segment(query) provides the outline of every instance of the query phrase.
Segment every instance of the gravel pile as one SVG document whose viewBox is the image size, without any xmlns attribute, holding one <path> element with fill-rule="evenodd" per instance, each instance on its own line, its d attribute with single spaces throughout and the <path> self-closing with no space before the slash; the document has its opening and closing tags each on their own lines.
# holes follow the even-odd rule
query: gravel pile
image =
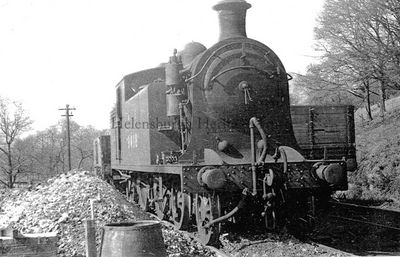
<svg viewBox="0 0 400 257">
<path fill-rule="evenodd" d="M 0 227 L 13 227 L 24 233 L 37 233 L 56 232 L 59 238 L 59 256 L 71 257 L 85 256 L 84 220 L 90 218 L 90 199 L 101 199 L 95 203 L 95 215 L 98 228 L 108 223 L 121 222 L 127 222 L 136 220 L 151 219 L 148 214 L 143 212 L 135 205 L 129 202 L 109 184 L 85 171 L 71 171 L 70 173 L 61 175 L 48 181 L 45 185 L 40 185 L 30 191 L 24 190 L 15 190 L 4 193 L 0 203 Z M 162 231 L 167 250 L 168 256 L 214 256 L 210 251 L 188 237 L 184 234 L 164 225 Z M 96 230 L 96 238 L 99 245 L 100 239 L 100 229 Z"/>
</svg>

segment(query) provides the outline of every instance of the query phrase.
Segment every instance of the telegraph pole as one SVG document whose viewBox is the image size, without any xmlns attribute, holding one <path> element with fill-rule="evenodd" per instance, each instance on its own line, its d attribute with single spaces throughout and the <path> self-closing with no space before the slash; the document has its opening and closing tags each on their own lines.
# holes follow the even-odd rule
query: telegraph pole
<svg viewBox="0 0 400 257">
<path fill-rule="evenodd" d="M 68 167 L 70 171 L 71 169 L 71 155 L 70 138 L 70 117 L 73 116 L 70 112 L 72 110 L 76 110 L 76 108 L 70 108 L 68 104 L 66 104 L 66 108 L 60 108 L 59 110 L 65 111 L 65 115 L 60 115 L 66 117 L 67 125 L 67 130 L 66 128 L 67 134 L 67 142 L 68 160 Z"/>
</svg>

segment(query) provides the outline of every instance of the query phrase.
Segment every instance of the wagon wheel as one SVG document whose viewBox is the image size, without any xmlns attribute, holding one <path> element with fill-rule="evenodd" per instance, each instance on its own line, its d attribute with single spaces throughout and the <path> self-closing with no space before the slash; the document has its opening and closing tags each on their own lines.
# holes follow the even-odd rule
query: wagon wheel
<svg viewBox="0 0 400 257">
<path fill-rule="evenodd" d="M 162 186 L 161 191 L 160 188 L 159 182 L 155 182 L 153 185 L 153 196 L 154 208 L 155 212 L 160 219 L 164 219 L 165 218 L 169 203 L 170 193 L 165 186 Z"/>
<path fill-rule="evenodd" d="M 187 194 L 175 189 L 172 189 L 172 192 L 170 200 L 171 213 L 171 217 L 174 224 L 177 229 L 179 229 L 184 230 L 188 228 L 190 220 L 190 196 Z"/>
<path fill-rule="evenodd" d="M 136 190 L 138 197 L 138 203 L 143 211 L 148 211 L 149 207 L 149 195 L 150 191 L 149 186 L 143 183 L 139 180 L 136 183 Z"/>
<path fill-rule="evenodd" d="M 221 209 L 218 195 L 214 195 L 204 194 L 206 195 L 197 194 L 195 199 L 196 203 L 195 205 L 196 209 L 195 211 L 198 235 L 201 241 L 205 244 L 212 245 L 217 243 L 219 239 L 220 229 L 220 223 L 215 224 L 208 228 L 204 227 L 207 224 L 221 215 Z"/>
</svg>

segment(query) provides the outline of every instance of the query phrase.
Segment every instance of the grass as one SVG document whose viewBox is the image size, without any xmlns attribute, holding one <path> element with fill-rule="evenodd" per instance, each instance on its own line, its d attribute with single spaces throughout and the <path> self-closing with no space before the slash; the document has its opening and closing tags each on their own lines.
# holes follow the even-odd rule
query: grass
<svg viewBox="0 0 400 257">
<path fill-rule="evenodd" d="M 386 201 L 396 206 L 400 206 L 400 97 L 387 100 L 386 112 L 384 118 L 379 117 L 379 107 L 375 105 L 372 109 L 374 120 L 367 122 L 365 110 L 359 110 L 355 113 L 356 123 L 356 137 L 358 170 L 349 174 L 349 190 L 344 194 L 348 198 L 369 201 Z"/>
</svg>

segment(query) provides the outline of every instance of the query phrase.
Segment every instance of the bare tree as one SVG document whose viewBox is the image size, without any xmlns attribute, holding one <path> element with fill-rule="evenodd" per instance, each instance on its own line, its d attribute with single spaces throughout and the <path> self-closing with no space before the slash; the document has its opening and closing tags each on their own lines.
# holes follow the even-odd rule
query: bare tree
<svg viewBox="0 0 400 257">
<path fill-rule="evenodd" d="M 93 142 L 96 137 L 100 135 L 100 131 L 91 126 L 80 126 L 74 133 L 72 139 L 71 146 L 72 144 L 73 158 L 74 166 L 79 169 L 92 169 L 93 159 Z"/>
<path fill-rule="evenodd" d="M 13 188 L 17 175 L 21 172 L 21 168 L 19 164 L 14 159 L 13 151 L 12 146 L 15 141 L 21 134 L 29 129 L 32 122 L 23 107 L 21 103 L 17 102 L 11 102 L 10 100 L 0 97 L 0 151 L 5 158 L 1 164 L 1 168 L 5 177 L 5 178 L 0 179 L 0 182 L 9 187 L 9 188 Z"/>
<path fill-rule="evenodd" d="M 332 66 L 331 72 L 339 74 L 346 80 L 350 82 L 352 86 L 357 88 L 366 87 L 362 91 L 366 92 L 365 97 L 368 106 L 369 100 L 370 86 L 377 87 L 382 117 L 385 110 L 385 102 L 388 90 L 400 90 L 400 84 L 399 75 L 400 69 L 400 42 L 399 38 L 400 26 L 400 2 L 395 0 L 344 0 L 340 1 L 332 0 L 326 0 L 323 11 L 320 17 L 318 25 L 315 30 L 315 34 L 320 48 L 323 52 L 323 59 Z"/>
<path fill-rule="evenodd" d="M 64 120 L 55 125 L 50 127 L 42 131 L 38 131 L 24 138 L 17 140 L 14 145 L 15 156 L 19 155 L 19 163 L 23 164 L 26 170 L 29 170 L 28 179 L 30 175 L 37 177 L 33 180 L 43 180 L 61 173 L 68 171 L 68 167 L 65 134 L 66 125 Z M 90 126 L 82 126 L 71 120 L 71 130 L 72 162 L 73 168 L 91 170 L 93 162 L 92 159 L 92 144 L 94 139 L 102 132 Z"/>
</svg>

